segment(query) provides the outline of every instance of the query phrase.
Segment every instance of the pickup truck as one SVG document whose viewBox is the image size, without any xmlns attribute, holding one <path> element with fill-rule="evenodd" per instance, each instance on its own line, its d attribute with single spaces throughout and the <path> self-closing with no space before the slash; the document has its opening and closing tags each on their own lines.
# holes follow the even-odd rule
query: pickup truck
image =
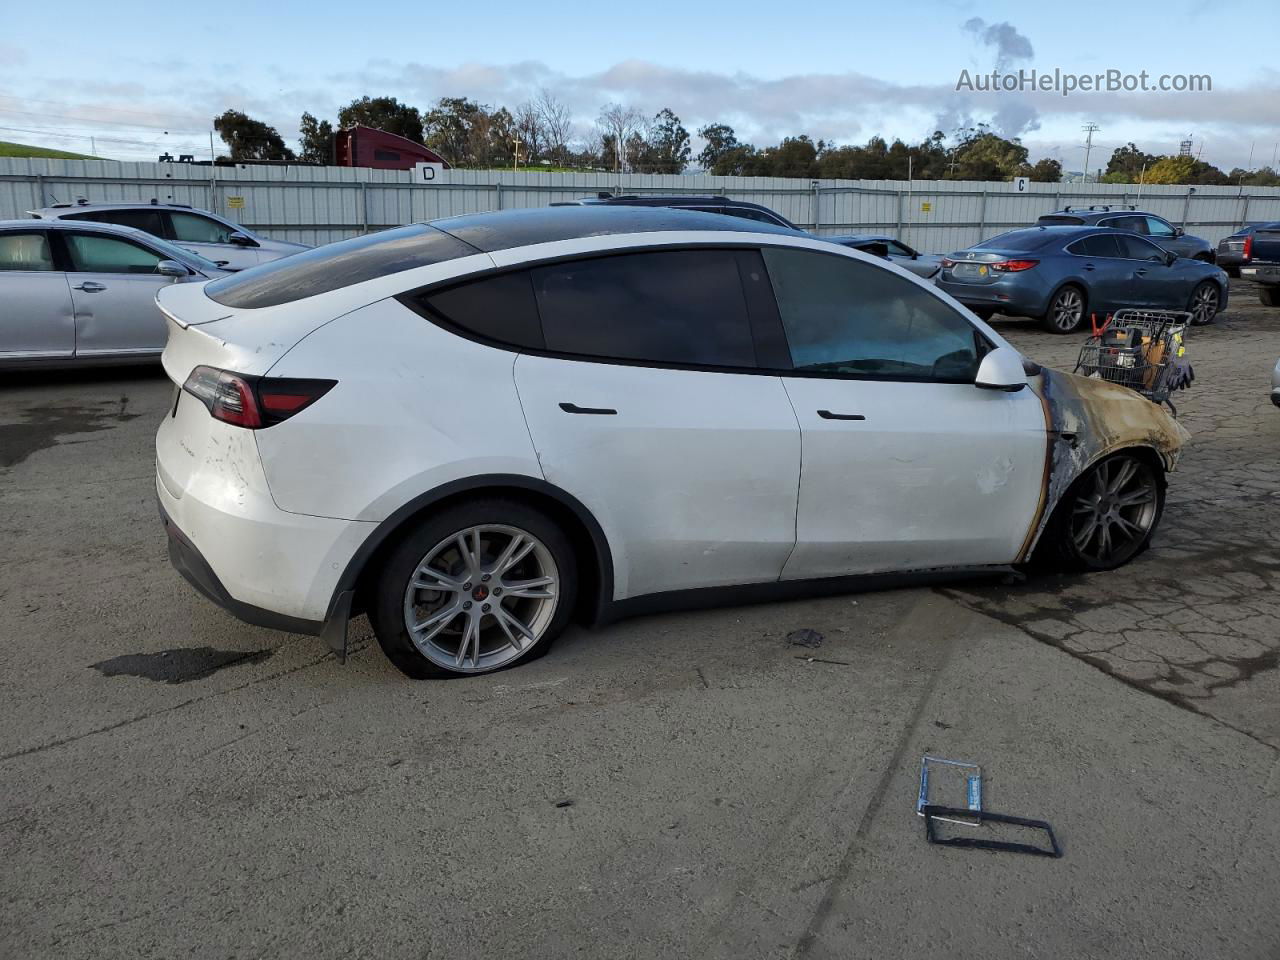
<svg viewBox="0 0 1280 960">
<path fill-rule="evenodd" d="M 1268 306 L 1280 306 L 1280 223 L 1269 223 L 1255 228 L 1252 234 L 1248 252 L 1248 261 L 1239 267 L 1241 277 L 1255 281 L 1258 285 L 1260 302 Z"/>
</svg>

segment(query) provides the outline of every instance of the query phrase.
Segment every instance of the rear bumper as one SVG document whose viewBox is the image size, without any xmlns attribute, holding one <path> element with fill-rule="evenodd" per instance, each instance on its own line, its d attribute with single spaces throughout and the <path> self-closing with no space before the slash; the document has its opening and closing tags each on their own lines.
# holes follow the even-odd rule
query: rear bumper
<svg viewBox="0 0 1280 960">
<path fill-rule="evenodd" d="M 199 550 L 177 526 L 160 502 L 159 512 L 168 540 L 168 553 L 171 564 L 195 589 L 212 602 L 246 623 L 271 629 L 316 636 L 321 634 L 325 625 L 323 621 L 293 617 L 240 601 L 231 596 Z"/>
<path fill-rule="evenodd" d="M 1268 284 L 1280 284 L 1280 264 L 1255 264 L 1247 266 L 1242 266 L 1240 272 L 1242 277 L 1256 282 Z"/>
<path fill-rule="evenodd" d="M 934 280 L 938 288 L 968 307 L 992 309 L 1005 314 L 1025 316 L 1040 316 L 1047 310 L 1048 293 L 1020 285 L 1008 285 L 998 282 L 986 284 L 974 284 L 943 280 L 941 274 Z"/>
</svg>

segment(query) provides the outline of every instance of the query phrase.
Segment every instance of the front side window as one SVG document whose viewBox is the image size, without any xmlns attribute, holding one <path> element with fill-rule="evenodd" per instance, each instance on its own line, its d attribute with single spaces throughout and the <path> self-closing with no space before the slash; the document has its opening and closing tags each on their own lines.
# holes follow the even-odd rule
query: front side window
<svg viewBox="0 0 1280 960">
<path fill-rule="evenodd" d="M 21 233 L 0 232 L 0 271 L 53 271 L 55 268 L 47 236 L 44 232 Z"/>
<path fill-rule="evenodd" d="M 532 279 L 547 351 L 604 358 L 699 366 L 750 367 L 755 365 L 753 340 L 735 252 L 724 250 L 642 252 L 574 261 L 533 268 Z"/>
<path fill-rule="evenodd" d="M 174 238 L 181 242 L 192 242 L 226 244 L 230 243 L 230 236 L 234 231 L 231 227 L 203 216 L 182 212 L 170 212 Z"/>
<path fill-rule="evenodd" d="M 1125 259 L 1163 262 L 1166 254 L 1157 246 L 1149 241 L 1139 237 L 1122 235 L 1116 238 L 1121 247 L 1122 255 Z"/>
<path fill-rule="evenodd" d="M 884 242 L 888 250 L 889 254 L 910 258 L 914 258 L 915 254 L 913 250 L 893 240 L 885 240 Z"/>
<path fill-rule="evenodd" d="M 66 237 L 68 251 L 71 259 L 71 268 L 74 272 L 130 274 L 154 274 L 160 261 L 164 258 L 158 254 L 128 241 L 102 235 L 74 234 L 68 233 Z"/>
<path fill-rule="evenodd" d="M 1147 230 L 1145 231 L 1152 237 L 1173 239 L 1175 235 L 1175 230 L 1170 224 L 1158 218 L 1149 216 L 1145 218 Z"/>
<path fill-rule="evenodd" d="M 795 370 L 874 379 L 973 382 L 984 343 L 966 319 L 928 291 L 886 269 L 860 261 L 803 250 L 770 248 L 763 250 Z"/>
<path fill-rule="evenodd" d="M 1114 229 L 1125 230 L 1143 234 L 1147 233 L 1147 218 L 1140 216 L 1121 216 L 1100 221 L 1100 225 Z"/>
</svg>

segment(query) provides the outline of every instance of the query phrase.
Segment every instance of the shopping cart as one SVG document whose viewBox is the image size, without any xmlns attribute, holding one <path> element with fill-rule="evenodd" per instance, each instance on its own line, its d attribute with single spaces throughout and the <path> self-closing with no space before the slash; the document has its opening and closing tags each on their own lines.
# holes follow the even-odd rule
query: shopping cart
<svg viewBox="0 0 1280 960">
<path fill-rule="evenodd" d="M 1131 388 L 1157 404 L 1165 403 L 1176 416 L 1177 410 L 1169 398 L 1172 391 L 1187 387 L 1193 377 L 1190 366 L 1185 359 L 1185 332 L 1192 315 L 1187 312 L 1133 309 L 1115 311 L 1101 326 L 1094 323 L 1092 335 L 1081 349 L 1075 371 L 1084 376 L 1099 378 Z"/>
</svg>

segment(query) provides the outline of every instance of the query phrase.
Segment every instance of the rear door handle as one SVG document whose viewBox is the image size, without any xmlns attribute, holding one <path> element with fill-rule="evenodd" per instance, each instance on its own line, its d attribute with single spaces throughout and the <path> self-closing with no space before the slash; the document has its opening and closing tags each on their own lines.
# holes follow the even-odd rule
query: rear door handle
<svg viewBox="0 0 1280 960">
<path fill-rule="evenodd" d="M 1146 276 L 1147 272 L 1146 268 L 1135 269 L 1134 274 L 1137 277 L 1142 277 Z"/>
<path fill-rule="evenodd" d="M 99 292 L 107 289 L 105 285 L 94 281 L 85 281 L 75 286 L 74 289 L 86 292 Z"/>
<path fill-rule="evenodd" d="M 856 414 L 842 414 L 823 409 L 816 412 L 821 418 L 830 420 L 863 421 L 866 419 L 864 415 Z"/>
<path fill-rule="evenodd" d="M 575 414 L 596 415 L 617 415 L 617 409 L 605 408 L 581 407 L 572 403 L 563 402 L 559 404 L 560 409 L 567 413 Z"/>
<path fill-rule="evenodd" d="M 1095 265 L 1092 263 L 1086 263 L 1083 268 L 1083 269 L 1087 271 L 1091 271 L 1095 270 Z"/>
</svg>

